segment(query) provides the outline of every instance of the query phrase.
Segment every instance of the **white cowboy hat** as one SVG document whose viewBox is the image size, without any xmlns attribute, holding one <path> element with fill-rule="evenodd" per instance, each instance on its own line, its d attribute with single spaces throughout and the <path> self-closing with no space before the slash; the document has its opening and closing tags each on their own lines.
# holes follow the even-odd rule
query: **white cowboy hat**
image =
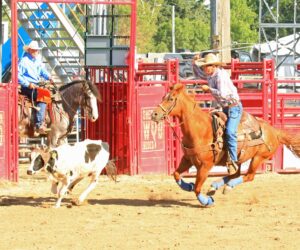
<svg viewBox="0 0 300 250">
<path fill-rule="evenodd" d="M 24 51 L 28 52 L 29 49 L 36 50 L 41 50 L 41 48 L 39 46 L 37 41 L 32 41 L 28 44 L 30 45 L 26 45 L 23 47 Z"/>
<path fill-rule="evenodd" d="M 224 65 L 223 63 L 219 61 L 218 57 L 214 54 L 212 53 L 207 54 L 204 58 L 199 59 L 195 61 L 195 64 L 200 67 L 208 65 L 213 65 L 220 66 Z"/>
</svg>

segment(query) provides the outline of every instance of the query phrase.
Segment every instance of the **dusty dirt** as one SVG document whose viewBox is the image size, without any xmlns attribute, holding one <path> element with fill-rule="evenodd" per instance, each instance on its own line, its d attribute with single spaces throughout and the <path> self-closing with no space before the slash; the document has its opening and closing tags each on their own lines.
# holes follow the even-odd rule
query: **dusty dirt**
<svg viewBox="0 0 300 250">
<path fill-rule="evenodd" d="M 71 206 L 71 199 L 76 197 L 85 187 L 87 182 L 80 183 L 74 190 L 72 195 L 63 200 L 62 207 L 58 209 L 53 208 L 56 198 L 50 192 L 50 181 L 43 175 L 32 177 L 25 175 L 26 167 L 20 166 L 20 179 L 18 184 L 0 180 L 0 236 L 0 249 L 134 249 L 282 249 L 300 249 L 300 175 L 289 175 L 267 174 L 258 175 L 254 182 L 241 185 L 226 196 L 219 192 L 215 195 L 215 206 L 211 208 L 201 208 L 193 193 L 181 191 L 171 176 L 119 176 L 119 182 L 115 183 L 103 175 L 96 189 L 89 195 L 87 203 L 82 206 Z M 207 190 L 214 177 L 208 179 L 203 189 Z M 194 181 L 191 177 L 187 181 Z"/>
</svg>

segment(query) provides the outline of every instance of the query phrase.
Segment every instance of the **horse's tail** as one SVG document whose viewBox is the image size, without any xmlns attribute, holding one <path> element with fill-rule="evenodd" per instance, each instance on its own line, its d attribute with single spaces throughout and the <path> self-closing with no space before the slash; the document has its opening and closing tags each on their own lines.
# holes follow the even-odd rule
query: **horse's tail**
<svg viewBox="0 0 300 250">
<path fill-rule="evenodd" d="M 110 160 L 105 167 L 106 172 L 107 176 L 109 176 L 113 181 L 117 182 L 117 168 L 114 162 L 116 161 L 114 160 Z"/>
<path fill-rule="evenodd" d="M 278 132 L 277 138 L 278 137 L 280 143 L 283 144 L 292 152 L 298 157 L 300 158 L 300 134 L 292 134 L 286 131 L 282 130 L 277 130 Z"/>
</svg>

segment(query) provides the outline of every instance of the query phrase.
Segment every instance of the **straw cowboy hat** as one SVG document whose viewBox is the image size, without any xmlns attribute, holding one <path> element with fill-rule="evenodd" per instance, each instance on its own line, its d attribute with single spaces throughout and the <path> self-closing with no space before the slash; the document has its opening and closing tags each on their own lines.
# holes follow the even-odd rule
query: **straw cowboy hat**
<svg viewBox="0 0 300 250">
<path fill-rule="evenodd" d="M 195 64 L 200 67 L 209 65 L 213 65 L 220 66 L 224 65 L 223 63 L 219 61 L 218 57 L 214 54 L 212 53 L 207 54 L 204 58 L 199 59 L 195 61 Z"/>
<path fill-rule="evenodd" d="M 29 49 L 36 50 L 41 50 L 41 48 L 39 46 L 37 41 L 32 41 L 28 44 L 30 45 L 26 45 L 23 47 L 24 51 L 28 52 Z"/>
</svg>

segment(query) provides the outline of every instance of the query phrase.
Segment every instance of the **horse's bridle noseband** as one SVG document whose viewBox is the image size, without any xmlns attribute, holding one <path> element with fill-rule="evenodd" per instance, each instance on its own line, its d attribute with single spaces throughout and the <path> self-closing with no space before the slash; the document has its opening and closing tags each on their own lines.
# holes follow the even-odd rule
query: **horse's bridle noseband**
<svg viewBox="0 0 300 250">
<path fill-rule="evenodd" d="M 162 117 L 165 119 L 170 113 L 174 108 L 176 106 L 177 102 L 177 97 L 175 97 L 173 102 L 167 109 L 162 106 L 162 104 L 157 105 L 162 109 L 163 113 L 164 112 Z"/>
<path fill-rule="evenodd" d="M 168 119 L 167 119 L 168 117 L 168 116 L 174 108 L 176 106 L 178 97 L 174 98 L 174 99 L 172 103 L 167 109 L 165 108 L 160 104 L 158 106 L 162 109 L 163 113 L 162 118 L 168 120 L 166 121 L 171 125 L 169 126 L 173 127 L 175 126 L 173 122 L 172 122 Z M 190 114 L 191 116 L 194 112 L 197 104 L 195 101 L 192 113 Z M 182 125 L 184 123 L 183 121 L 176 126 L 178 126 Z M 165 96 L 164 100 L 166 98 Z M 169 96 L 168 98 L 170 98 Z"/>
</svg>

